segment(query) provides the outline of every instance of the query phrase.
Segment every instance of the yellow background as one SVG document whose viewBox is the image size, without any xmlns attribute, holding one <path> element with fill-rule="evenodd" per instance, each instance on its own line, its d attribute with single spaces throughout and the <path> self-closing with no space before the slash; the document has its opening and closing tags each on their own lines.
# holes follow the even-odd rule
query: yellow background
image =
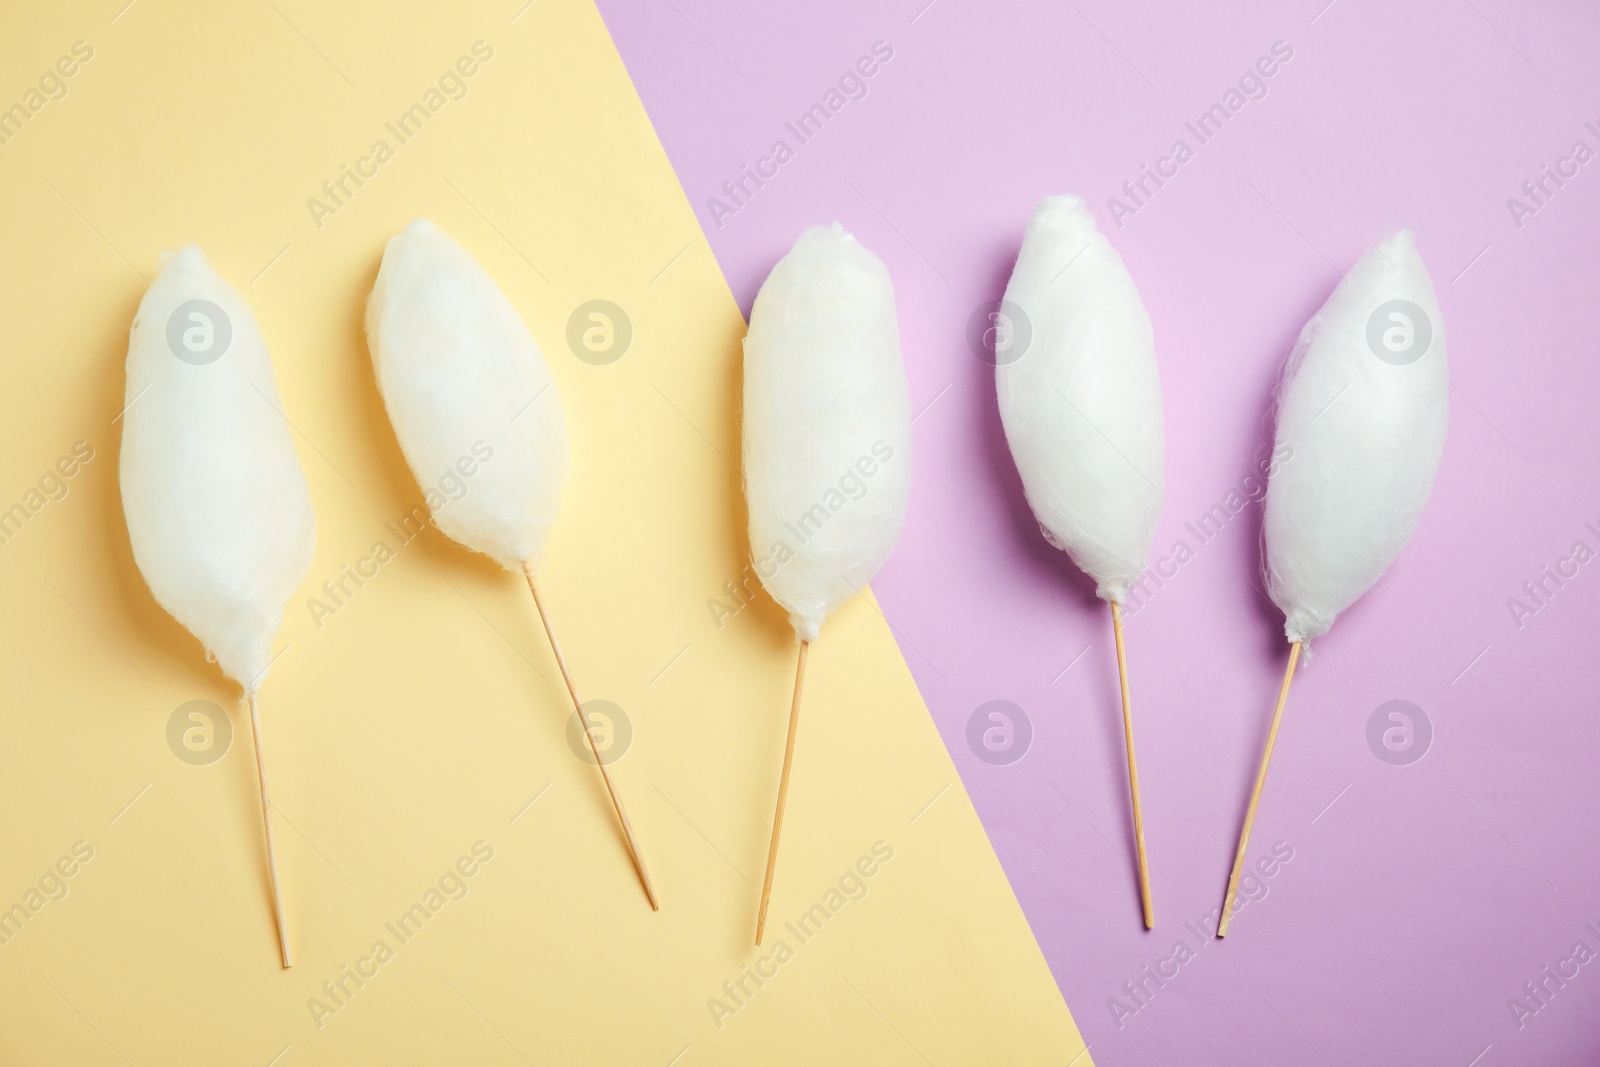
<svg viewBox="0 0 1600 1067">
<path fill-rule="evenodd" d="M 96 457 L 0 551 L 1 909 L 19 901 L 81 839 L 95 854 L 0 952 L 0 1059 L 9 1064 L 807 1063 L 1088 1064 L 1080 1040 L 882 617 L 866 596 L 840 610 L 813 655 L 773 912 L 773 940 L 880 839 L 895 857 L 735 1015 L 716 1027 L 706 1002 L 760 956 L 750 945 L 796 650 L 783 614 L 764 597 L 717 628 L 706 602 L 740 574 L 746 551 L 737 460 L 740 316 L 595 9 L 576 0 L 338 5 L 281 0 L 218 4 L 112 0 L 11 10 L 0 44 L 0 108 L 17 101 L 79 39 L 95 54 L 0 152 L 7 231 L 0 245 L 0 509 L 11 507 L 80 439 Z M 127 328 L 161 251 L 196 240 L 259 314 L 319 514 L 317 561 L 289 610 L 262 707 L 295 968 L 278 967 L 247 727 L 234 690 L 149 595 L 132 561 L 115 479 Z M 381 410 L 362 333 L 362 308 L 386 238 L 417 214 L 435 219 L 493 273 L 545 346 L 572 422 L 574 475 L 543 566 L 548 603 L 582 691 L 624 707 L 635 734 L 615 773 L 664 902 L 659 915 L 646 907 L 594 771 L 567 748 L 568 703 L 523 583 L 429 530 L 318 628 L 305 602 L 421 499 Z M 591 298 L 615 300 L 632 317 L 633 348 L 610 367 L 581 363 L 563 342 L 569 313 Z M 168 716 L 192 699 L 214 700 L 233 714 L 233 746 L 208 767 L 181 763 L 166 746 Z M 495 55 L 408 145 L 383 130 L 480 39 Z M 409 944 L 384 930 L 480 839 L 495 855 Z M 305 202 L 382 137 L 396 155 L 319 229 Z M 382 938 L 396 955 L 318 1029 L 306 1001 Z"/>
</svg>

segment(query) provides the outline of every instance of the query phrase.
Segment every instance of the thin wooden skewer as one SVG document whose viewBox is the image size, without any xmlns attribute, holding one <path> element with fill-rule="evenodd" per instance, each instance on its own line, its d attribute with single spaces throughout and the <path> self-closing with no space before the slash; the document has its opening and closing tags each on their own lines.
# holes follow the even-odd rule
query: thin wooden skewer
<svg viewBox="0 0 1600 1067">
<path fill-rule="evenodd" d="M 1124 728 L 1136 844 L 1143 919 L 1146 929 L 1153 929 L 1154 921 L 1142 812 L 1131 715 L 1131 702 L 1125 653 L 1123 623 L 1119 604 L 1112 600 L 1111 608 L 1117 656 Z"/>
<path fill-rule="evenodd" d="M 276 859 L 267 783 L 256 698 L 253 693 L 248 695 L 248 701 L 259 784 L 265 835 L 265 840 L 275 919 L 280 946 L 283 967 L 288 970 L 292 965 L 291 952 L 284 913 Z"/>
<path fill-rule="evenodd" d="M 1238 881 L 1240 877 L 1254 820 L 1268 770 L 1296 666 L 1302 647 L 1300 642 L 1293 642 L 1262 758 L 1249 802 L 1230 877 L 1217 933 L 1218 938 L 1225 937 L 1231 919 Z"/>
<path fill-rule="evenodd" d="M 801 704 L 802 692 L 810 642 L 802 641 L 800 645 L 783 765 L 763 888 L 759 906 L 756 945 L 761 946 L 773 882 L 797 732 L 798 715 Z"/>
<path fill-rule="evenodd" d="M 652 910 L 659 910 L 659 904 L 647 869 L 625 809 L 609 773 L 607 765 L 595 740 L 588 718 L 583 711 L 583 705 L 543 604 L 530 565 L 524 564 L 523 571 L 562 676 L 584 729 L 585 735 L 599 768 L 616 814 L 622 827 L 630 854 Z"/>
</svg>

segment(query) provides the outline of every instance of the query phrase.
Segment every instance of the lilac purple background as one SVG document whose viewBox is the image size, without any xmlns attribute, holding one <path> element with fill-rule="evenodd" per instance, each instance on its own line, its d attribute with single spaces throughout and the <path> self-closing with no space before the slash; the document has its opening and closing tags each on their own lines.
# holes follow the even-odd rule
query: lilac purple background
<svg viewBox="0 0 1600 1067">
<path fill-rule="evenodd" d="M 1506 201 L 1581 140 L 1600 150 L 1600 20 L 1590 4 L 1476 0 L 1186 4 L 827 0 L 795 6 L 688 0 L 600 0 L 610 28 L 741 306 L 803 226 L 839 219 L 887 262 L 895 279 L 916 423 L 915 490 L 903 542 L 874 586 L 1063 992 L 1099 1064 L 1594 1064 L 1600 1061 L 1600 959 L 1589 963 L 1519 1028 L 1507 1000 L 1600 931 L 1600 721 L 1597 705 L 1600 561 L 1588 563 L 1518 628 L 1507 602 L 1581 541 L 1600 550 L 1600 474 L 1596 471 L 1600 159 L 1589 162 L 1519 228 Z M 1257 508 L 1250 506 L 1204 545 L 1187 526 L 1242 483 L 1263 440 L 1267 392 L 1293 336 L 1363 249 L 1398 225 L 1415 228 L 1446 315 L 1454 383 L 1450 434 L 1436 489 L 1411 547 L 1373 594 L 1345 615 L 1297 680 L 1255 833 L 1253 854 L 1285 841 L 1294 851 L 1223 942 L 1200 943 L 1190 928 L 1217 907 L 1285 656 L 1280 617 L 1258 592 Z M 1112 649 L 1105 607 L 1036 533 L 998 427 L 991 372 L 963 340 L 969 313 L 1002 292 L 1026 216 L 1037 198 L 1062 191 L 1084 195 L 1130 266 L 1155 324 L 1166 404 L 1168 495 L 1154 557 L 1184 540 L 1195 553 L 1129 622 L 1131 670 L 1158 929 L 1139 925 Z M 878 40 L 894 50 L 866 87 L 720 227 L 706 204 L 787 131 Z M 965 739 L 973 709 L 996 697 L 1020 704 L 1035 726 L 1031 751 L 1009 767 L 980 762 Z M 1381 763 L 1365 740 L 1369 715 L 1395 697 L 1422 706 L 1436 731 L 1430 752 L 1409 767 Z M 1185 129 L 1280 40 L 1294 55 L 1206 145 Z M 1105 203 L 1181 137 L 1197 154 L 1118 229 Z M 1110 1002 L 1183 939 L 1196 954 L 1119 1026 Z"/>
</svg>

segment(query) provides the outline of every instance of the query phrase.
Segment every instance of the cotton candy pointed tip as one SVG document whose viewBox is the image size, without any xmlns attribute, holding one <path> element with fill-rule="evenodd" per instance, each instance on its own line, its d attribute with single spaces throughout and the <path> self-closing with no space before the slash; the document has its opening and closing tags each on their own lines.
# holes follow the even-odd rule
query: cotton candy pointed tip
<svg viewBox="0 0 1600 1067">
<path fill-rule="evenodd" d="M 241 686 L 246 702 L 255 700 L 259 695 L 275 659 L 269 659 L 265 666 L 261 667 L 253 674 L 242 677 L 229 676 Z"/>
<path fill-rule="evenodd" d="M 793 248 L 802 248 L 810 246 L 843 245 L 860 245 L 854 235 L 844 228 L 841 222 L 835 221 L 830 223 L 813 225 L 807 228 L 796 241 Z"/>
<path fill-rule="evenodd" d="M 1035 215 L 1051 214 L 1074 215 L 1089 214 L 1085 199 L 1074 194 L 1052 194 L 1042 198 L 1035 207 Z"/>
<path fill-rule="evenodd" d="M 242 301 L 210 261 L 200 244 L 190 243 L 174 249 L 163 250 L 158 256 L 158 275 L 151 287 L 161 286 L 168 289 L 181 286 L 196 290 L 219 303 L 225 303 L 216 293 L 223 292 Z"/>
<path fill-rule="evenodd" d="M 849 254 L 854 250 L 862 247 L 853 234 L 846 230 L 839 221 L 830 223 L 813 225 L 805 229 L 795 241 L 784 258 L 789 259 L 796 257 L 812 260 L 823 258 L 833 258 Z"/>
<path fill-rule="evenodd" d="M 385 245 L 385 254 L 397 246 L 407 246 L 421 240 L 437 240 L 456 244 L 449 234 L 429 219 L 424 217 L 416 217 L 404 229 L 389 238 Z"/>
<path fill-rule="evenodd" d="M 1402 229 L 1392 233 L 1369 248 L 1350 270 L 1341 288 L 1370 300 L 1384 297 L 1390 289 L 1407 289 L 1413 297 L 1419 291 L 1427 293 L 1430 312 L 1434 295 L 1431 279 L 1418 247 L 1414 231 Z"/>
<path fill-rule="evenodd" d="M 1417 255 L 1414 231 L 1408 228 L 1403 228 L 1393 233 L 1379 244 L 1375 250 L 1378 254 L 1394 256 L 1413 256 Z"/>
<path fill-rule="evenodd" d="M 1365 253 L 1352 270 L 1352 274 L 1365 270 L 1372 270 L 1389 276 L 1399 272 L 1413 272 L 1426 277 L 1427 272 L 1418 248 L 1414 231 L 1408 228 L 1395 231 L 1375 244 Z"/>
<path fill-rule="evenodd" d="M 1034 209 L 1029 221 L 1029 229 L 1081 229 L 1091 232 L 1098 230 L 1095 217 L 1083 198 L 1069 194 L 1056 194 L 1041 199 Z"/>
<path fill-rule="evenodd" d="M 791 613 L 789 621 L 794 629 L 799 640 L 803 642 L 816 642 L 820 636 L 820 628 L 824 620 L 822 616 L 807 616 Z"/>
<path fill-rule="evenodd" d="M 203 265 L 209 268 L 209 264 L 200 245 L 192 242 L 173 249 L 163 250 L 157 257 L 158 267 L 162 270 L 175 266 L 181 269 L 191 268 L 198 265 Z"/>
<path fill-rule="evenodd" d="M 1285 629 L 1285 636 L 1288 643 L 1306 645 L 1311 641 L 1323 636 L 1331 629 L 1332 619 L 1322 620 L 1301 612 L 1294 612 L 1286 618 Z"/>
<path fill-rule="evenodd" d="M 1130 592 L 1132 583 L 1124 579 L 1119 580 L 1098 582 L 1096 588 L 1096 596 L 1109 604 L 1113 604 L 1120 607 L 1126 603 Z"/>
<path fill-rule="evenodd" d="M 829 224 L 811 226 L 803 232 L 785 258 L 796 269 L 813 271 L 812 279 L 828 278 L 840 285 L 857 284 L 864 275 L 887 284 L 888 272 L 882 261 L 862 244 L 836 220 Z"/>
</svg>

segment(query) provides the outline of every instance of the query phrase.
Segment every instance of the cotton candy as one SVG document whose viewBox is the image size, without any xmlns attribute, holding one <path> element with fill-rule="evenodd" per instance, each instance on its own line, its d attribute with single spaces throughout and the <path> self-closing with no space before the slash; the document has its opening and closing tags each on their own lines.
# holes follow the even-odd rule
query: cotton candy
<svg viewBox="0 0 1600 1067">
<path fill-rule="evenodd" d="M 366 312 L 366 331 L 380 390 L 401 448 L 442 532 L 516 571 L 537 558 L 555 517 L 569 466 L 565 415 L 547 362 L 521 317 L 492 279 L 462 247 L 427 220 L 418 219 L 388 242 Z"/>
<path fill-rule="evenodd" d="M 212 268 L 198 247 L 191 245 L 169 256 L 141 302 L 130 332 L 120 465 L 123 506 L 135 560 L 157 601 L 200 640 L 223 671 L 253 697 L 264 679 L 288 598 L 308 572 L 315 549 L 315 521 L 308 487 L 293 444 L 268 351 L 250 307 Z"/>
<path fill-rule="evenodd" d="M 1339 613 L 1363 595 L 1408 543 L 1432 486 L 1445 439 L 1449 385 L 1445 331 L 1432 284 L 1409 231 L 1402 231 L 1377 246 L 1355 265 L 1303 330 L 1287 364 L 1278 401 L 1276 447 L 1286 458 L 1270 478 L 1264 517 L 1265 575 L 1271 597 L 1285 615 L 1288 641 L 1310 641 L 1326 633 Z"/>
<path fill-rule="evenodd" d="M 892 284 L 885 265 L 836 224 L 808 229 L 772 270 L 756 297 L 744 346 L 743 460 L 751 546 L 757 572 L 769 593 L 787 610 L 796 633 L 804 641 L 816 641 L 826 616 L 875 577 L 899 536 L 907 508 L 911 472 L 909 399 L 900 350 Z"/>
<path fill-rule="evenodd" d="M 1120 604 L 1145 570 L 1163 496 L 1164 483 L 1162 405 L 1150 321 L 1120 256 L 1097 230 L 1093 216 L 1079 197 L 1053 196 L 1042 200 L 1031 216 L 996 324 L 1004 331 L 995 352 L 997 393 L 1003 426 L 1029 502 L 1047 540 L 1096 581 L 1099 597 Z"/>
</svg>

